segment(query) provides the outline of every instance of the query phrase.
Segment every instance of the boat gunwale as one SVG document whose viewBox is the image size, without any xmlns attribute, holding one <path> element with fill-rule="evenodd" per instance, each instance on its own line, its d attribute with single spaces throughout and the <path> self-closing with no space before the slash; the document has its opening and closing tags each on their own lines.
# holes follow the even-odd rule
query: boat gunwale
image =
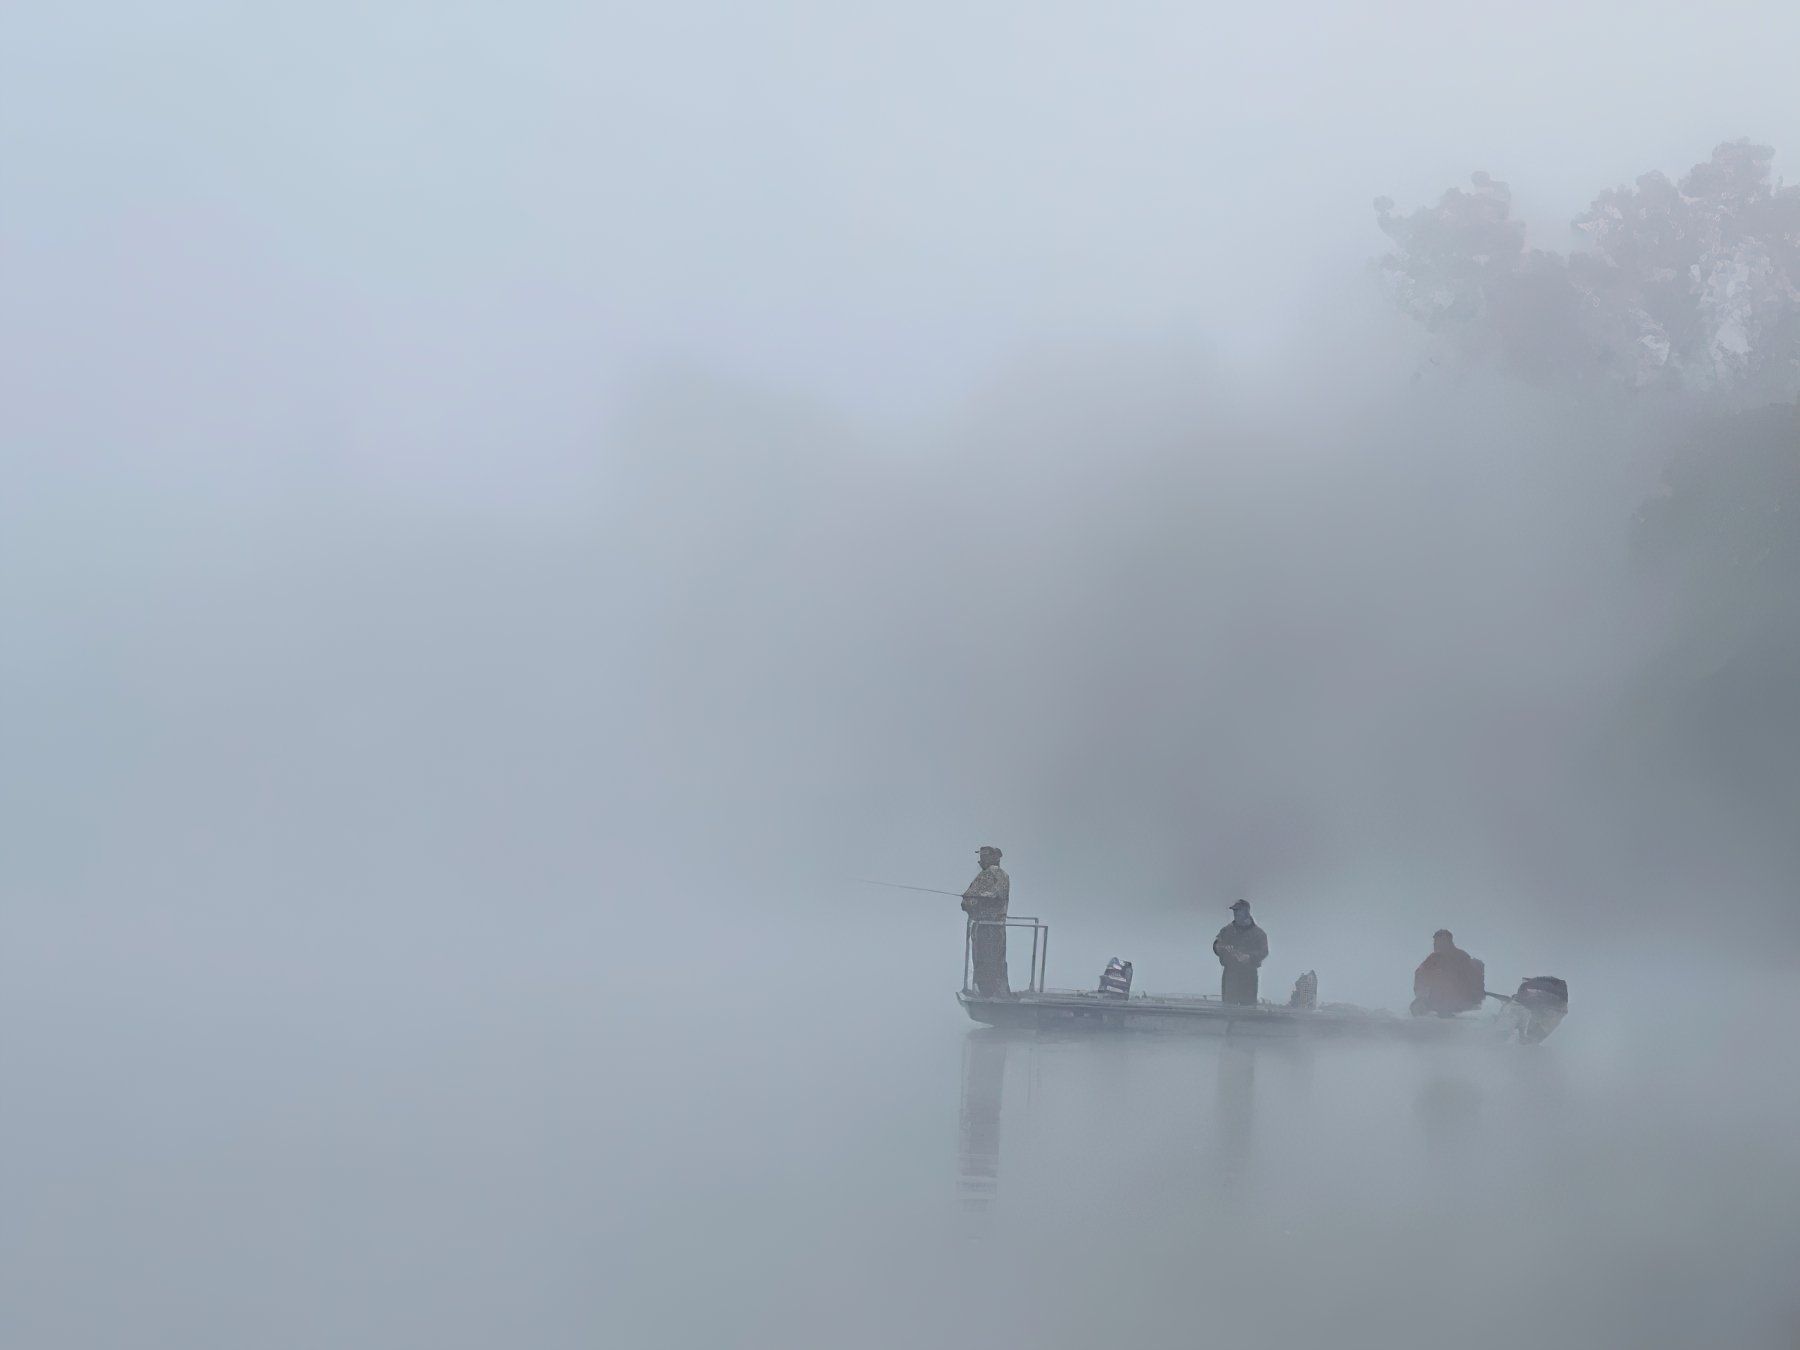
<svg viewBox="0 0 1800 1350">
<path fill-rule="evenodd" d="M 1085 990 L 1051 990 L 991 996 L 971 990 L 958 990 L 956 998 L 971 1020 L 991 1025 L 1043 1024 L 1038 1014 L 1080 1014 L 1071 1025 L 1058 1016 L 1052 1025 L 1070 1030 L 1084 1022 L 1092 1029 L 1119 1028 L 1130 1022 L 1187 1022 L 1192 1024 L 1284 1026 L 1298 1032 L 1302 1028 L 1429 1039 L 1495 1029 L 1496 1019 L 1489 1017 L 1418 1018 L 1402 1016 L 1389 1010 L 1340 1005 L 1309 1009 L 1263 1002 L 1253 1005 L 1227 1004 L 1214 995 L 1135 995 L 1126 999 Z"/>
<path fill-rule="evenodd" d="M 1207 1016 L 1296 1018 L 1389 1023 L 1404 1020 L 1389 1010 L 1343 1006 L 1314 1008 L 1299 1008 L 1262 1001 L 1255 1004 L 1229 1004 L 1212 995 L 1133 995 L 1127 998 L 1100 994 L 1091 991 L 1050 989 L 1039 992 L 1020 992 L 1003 995 L 985 995 L 969 990 L 957 990 L 957 997 L 962 1006 L 1076 1008 L 1133 1013 L 1169 1013 Z"/>
</svg>

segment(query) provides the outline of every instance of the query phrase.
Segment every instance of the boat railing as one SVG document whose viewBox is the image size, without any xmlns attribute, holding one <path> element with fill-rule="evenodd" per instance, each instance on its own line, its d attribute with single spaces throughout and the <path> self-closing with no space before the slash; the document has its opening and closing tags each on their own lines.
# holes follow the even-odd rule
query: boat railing
<svg viewBox="0 0 1800 1350">
<path fill-rule="evenodd" d="M 974 939 L 976 927 L 998 928 L 1003 931 L 1008 928 L 1031 929 L 1032 945 L 1028 993 L 1043 994 L 1047 956 L 1048 926 L 1037 918 L 1028 916 L 1009 916 L 1002 919 L 969 918 L 966 928 L 963 993 L 976 993 L 972 983 Z"/>
</svg>

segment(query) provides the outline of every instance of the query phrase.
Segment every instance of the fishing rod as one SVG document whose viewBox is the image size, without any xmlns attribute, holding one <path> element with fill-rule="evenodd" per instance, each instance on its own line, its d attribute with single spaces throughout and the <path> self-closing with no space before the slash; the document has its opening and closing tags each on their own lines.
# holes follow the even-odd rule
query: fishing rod
<svg viewBox="0 0 1800 1350">
<path fill-rule="evenodd" d="M 942 890 L 861 878 L 852 878 L 857 883 L 947 896 L 962 899 L 964 893 L 942 891 Z"/>
<path fill-rule="evenodd" d="M 849 878 L 848 880 L 856 883 L 946 896 L 960 899 L 967 898 L 966 893 L 945 891 L 937 889 L 863 878 Z"/>
</svg>

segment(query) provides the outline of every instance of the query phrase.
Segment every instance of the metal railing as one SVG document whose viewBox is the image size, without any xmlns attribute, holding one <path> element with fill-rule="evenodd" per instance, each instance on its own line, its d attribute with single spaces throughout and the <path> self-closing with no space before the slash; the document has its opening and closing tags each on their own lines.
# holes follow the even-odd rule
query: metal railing
<svg viewBox="0 0 1800 1350">
<path fill-rule="evenodd" d="M 968 919 L 965 937 L 965 953 L 962 989 L 964 993 L 976 993 L 972 983 L 974 937 L 977 926 L 996 928 L 1029 928 L 1032 933 L 1032 946 L 1028 992 L 1038 994 L 1043 993 L 1047 958 L 1048 926 L 1033 916 L 1010 916 L 1003 919 Z"/>
</svg>

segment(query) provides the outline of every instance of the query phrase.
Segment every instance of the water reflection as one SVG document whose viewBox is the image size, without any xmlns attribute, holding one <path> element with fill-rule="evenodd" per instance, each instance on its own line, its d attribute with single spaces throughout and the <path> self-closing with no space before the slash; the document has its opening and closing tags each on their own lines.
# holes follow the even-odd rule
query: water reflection
<svg viewBox="0 0 1800 1350">
<path fill-rule="evenodd" d="M 1253 1163 L 1256 1128 L 1256 1075 L 1258 1047 L 1254 1041 L 1225 1039 L 1218 1045 L 1214 1109 L 1217 1162 L 1215 1170 L 1217 1192 L 1221 1199 L 1236 1200 L 1244 1198 Z"/>
<path fill-rule="evenodd" d="M 1693 1092 L 1711 1059 L 1646 1048 L 1649 1075 L 1613 1047 L 1568 1038 L 1546 1048 L 1495 1044 L 1256 1040 L 982 1031 L 962 1035 L 957 1179 L 963 1235 L 985 1244 L 973 1260 L 952 1252 L 975 1339 L 1012 1334 L 1023 1316 L 1031 1344 L 1188 1343 L 1194 1307 L 1205 1304 L 1209 1333 L 1274 1345 L 1319 1344 L 1351 1325 L 1356 1341 L 1407 1348 L 1437 1343 L 1446 1325 L 1465 1349 L 1516 1344 L 1514 1327 L 1469 1324 L 1466 1309 L 1503 1293 L 1533 1322 L 1556 1326 L 1557 1344 L 1658 1346 L 1698 1344 L 1692 1287 L 1665 1278 L 1684 1262 L 1708 1271 L 1707 1314 L 1744 1305 L 1783 1315 L 1760 1288 L 1793 1249 L 1791 1211 L 1757 1207 L 1766 1188 L 1791 1197 L 1792 1145 L 1761 1139 L 1763 1166 L 1745 1169 L 1729 1151 L 1716 1151 L 1717 1169 L 1677 1165 L 1714 1134 L 1712 1101 Z M 1721 1255 L 1722 1216 L 1697 1226 L 1667 1222 L 1668 1215 L 1726 1215 L 1755 1232 L 1766 1256 Z M 1026 1310 L 994 1298 L 996 1272 L 1033 1297 Z M 935 1059 L 942 1127 L 949 1109 L 947 1041 Z M 1767 1337 L 1731 1339 L 1733 1345 L 1790 1343 Z M 948 1185 L 940 1185 L 938 1214 L 952 1210 Z M 940 1128 L 937 1176 L 949 1170 Z"/>
<path fill-rule="evenodd" d="M 1000 1171 L 1001 1121 L 1007 1059 L 1013 1035 L 993 1028 L 969 1032 L 963 1043 L 959 1132 L 958 1189 L 963 1206 L 973 1210 L 982 1210 L 997 1199 Z"/>
<path fill-rule="evenodd" d="M 1430 1154 L 1441 1162 L 1454 1167 L 1467 1164 L 1469 1151 L 1477 1146 L 1484 1124 L 1486 1094 L 1474 1076 L 1461 1064 L 1446 1061 L 1446 1057 L 1433 1055 L 1427 1063 L 1419 1080 L 1414 1099 L 1414 1114 Z"/>
<path fill-rule="evenodd" d="M 967 1033 L 962 1041 L 956 1192 L 964 1210 L 985 1211 L 1000 1198 L 1010 1064 L 1013 1150 L 1030 1155 L 1037 1145 L 1017 1133 L 1019 1114 L 1029 1103 L 1039 1068 L 1053 1068 L 1049 1131 L 1038 1144 L 1079 1147 L 1089 1162 L 1088 1178 L 1185 1138 L 1180 1155 L 1192 1159 L 1197 1171 L 1182 1180 L 1220 1199 L 1246 1200 L 1253 1185 L 1259 1133 L 1270 1125 L 1258 1118 L 1258 1059 L 1272 1059 L 1279 1069 L 1295 1061 L 1279 1084 L 1298 1102 L 1310 1097 L 1310 1057 L 1293 1045 L 1264 1045 L 1252 1040 L 1091 1037 L 1045 1037 L 1037 1033 L 984 1028 Z M 1027 1156 L 1013 1158 L 1009 1166 L 1031 1172 L 1036 1164 Z M 1163 1181 L 1175 1185 L 1173 1159 L 1165 1159 Z M 1050 1056 L 1040 1065 L 1039 1050 Z"/>
</svg>

